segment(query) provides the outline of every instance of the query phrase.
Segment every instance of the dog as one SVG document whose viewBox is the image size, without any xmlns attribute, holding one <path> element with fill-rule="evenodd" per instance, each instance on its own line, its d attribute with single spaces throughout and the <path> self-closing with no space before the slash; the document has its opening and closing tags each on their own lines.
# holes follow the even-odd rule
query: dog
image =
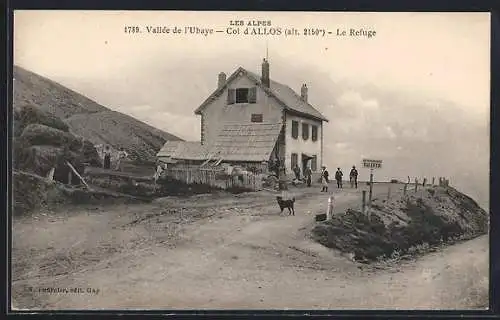
<svg viewBox="0 0 500 320">
<path fill-rule="evenodd" d="M 279 206 L 281 210 L 281 213 L 283 213 L 283 211 L 286 207 L 289 211 L 289 215 L 295 215 L 294 208 L 295 197 L 290 200 L 282 200 L 284 199 L 280 196 L 277 196 L 276 198 Z"/>
</svg>

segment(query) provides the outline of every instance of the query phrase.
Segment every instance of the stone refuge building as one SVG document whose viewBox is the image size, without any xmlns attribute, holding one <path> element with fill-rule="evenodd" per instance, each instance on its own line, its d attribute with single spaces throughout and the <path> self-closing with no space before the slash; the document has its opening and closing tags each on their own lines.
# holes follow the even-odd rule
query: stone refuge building
<svg viewBox="0 0 500 320">
<path fill-rule="evenodd" d="M 304 170 L 306 166 L 310 166 L 313 172 L 320 172 L 323 156 L 323 123 L 329 121 L 308 102 L 308 85 L 303 84 L 299 95 L 288 86 L 270 79 L 270 66 L 267 60 L 263 58 L 261 76 L 240 67 L 227 78 L 225 73 L 221 72 L 218 76 L 218 85 L 214 92 L 195 110 L 195 114 L 201 116 L 201 141 L 196 142 L 176 141 L 167 141 L 157 155 L 160 161 L 173 165 L 204 166 L 208 163 L 215 165 L 226 163 L 240 166 L 247 169 L 260 169 L 267 172 L 269 163 L 275 163 L 277 158 L 287 175 L 293 174 L 292 168 L 297 164 Z"/>
</svg>

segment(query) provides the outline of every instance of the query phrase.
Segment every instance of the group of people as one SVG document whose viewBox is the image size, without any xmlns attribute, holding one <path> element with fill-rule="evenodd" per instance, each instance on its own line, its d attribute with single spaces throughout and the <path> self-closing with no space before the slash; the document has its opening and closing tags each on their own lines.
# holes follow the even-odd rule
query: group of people
<svg viewBox="0 0 500 320">
<path fill-rule="evenodd" d="M 351 187 L 352 188 L 357 188 L 358 186 L 358 172 L 355 166 L 353 166 L 349 174 L 349 179 Z M 335 174 L 335 179 L 337 183 L 337 187 L 339 188 L 343 188 L 343 173 L 341 169 L 337 167 L 337 170 Z"/>
<path fill-rule="evenodd" d="M 312 171 L 310 167 L 306 167 L 304 171 L 304 180 L 306 183 L 308 187 L 310 187 L 312 182 Z M 295 175 L 295 179 L 298 180 L 302 180 L 300 176 L 300 168 L 297 164 L 293 169 Z"/>
<path fill-rule="evenodd" d="M 109 146 L 106 146 L 104 151 L 103 168 L 106 169 L 110 169 L 111 167 L 111 151 Z M 117 161 L 115 166 L 115 170 L 120 171 L 121 171 L 121 161 L 126 158 L 128 157 L 128 153 L 123 149 L 125 148 L 120 148 L 120 150 L 118 153 Z"/>
<path fill-rule="evenodd" d="M 328 192 L 329 178 L 329 173 L 326 166 L 322 166 L 321 175 L 320 180 L 322 184 L 322 188 L 321 192 Z M 349 181 L 350 179 L 351 188 L 358 188 L 358 172 L 355 166 L 353 166 L 349 174 Z M 337 188 L 343 188 L 343 173 L 341 169 L 337 167 L 337 171 L 335 173 L 335 179 L 337 183 Z M 307 184 L 307 186 L 311 186 L 312 175 L 312 171 L 310 167 L 306 167 L 304 171 L 304 178 Z M 293 169 L 295 176 L 296 180 L 301 180 L 300 175 L 300 168 L 297 164 Z"/>
</svg>

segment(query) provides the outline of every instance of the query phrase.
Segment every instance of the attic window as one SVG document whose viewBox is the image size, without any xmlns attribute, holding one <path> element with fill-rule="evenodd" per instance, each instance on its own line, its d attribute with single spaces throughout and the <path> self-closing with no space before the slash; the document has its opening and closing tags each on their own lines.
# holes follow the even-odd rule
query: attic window
<svg viewBox="0 0 500 320">
<path fill-rule="evenodd" d="M 237 89 L 236 90 L 236 103 L 248 103 L 249 99 L 249 89 L 247 88 L 239 88 Z"/>
<path fill-rule="evenodd" d="M 263 114 L 252 114 L 251 117 L 251 122 L 256 122 L 260 123 L 263 122 Z"/>
<path fill-rule="evenodd" d="M 256 86 L 251 88 L 244 88 L 228 89 L 228 104 L 241 103 L 256 103 L 256 94 L 257 90 Z"/>
</svg>

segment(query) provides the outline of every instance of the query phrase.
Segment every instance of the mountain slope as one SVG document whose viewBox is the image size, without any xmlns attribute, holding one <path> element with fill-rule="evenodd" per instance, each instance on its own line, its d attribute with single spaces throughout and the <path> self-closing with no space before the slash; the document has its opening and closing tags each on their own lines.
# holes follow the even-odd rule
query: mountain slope
<svg viewBox="0 0 500 320">
<path fill-rule="evenodd" d="M 127 115 L 109 109 L 84 96 L 53 81 L 17 66 L 14 66 L 13 72 L 14 76 L 14 87 L 13 100 L 14 108 L 26 105 L 33 105 L 44 111 L 49 112 L 59 117 L 69 125 L 71 132 L 87 139 L 96 145 L 101 144 L 109 144 L 113 149 L 124 148 L 130 154 L 131 158 L 146 160 L 150 160 L 167 140 L 183 140 L 176 136 L 155 128 Z"/>
</svg>

